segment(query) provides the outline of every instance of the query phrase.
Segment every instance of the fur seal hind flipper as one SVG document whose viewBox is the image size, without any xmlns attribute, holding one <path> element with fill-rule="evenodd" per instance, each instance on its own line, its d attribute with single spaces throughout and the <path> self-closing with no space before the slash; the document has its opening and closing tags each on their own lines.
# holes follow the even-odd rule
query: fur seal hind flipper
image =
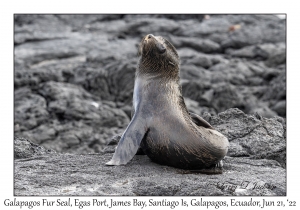
<svg viewBox="0 0 300 210">
<path fill-rule="evenodd" d="M 210 129 L 214 129 L 210 124 L 201 117 L 198 115 L 194 113 L 190 112 L 189 111 L 190 117 L 191 115 L 192 120 L 196 125 L 204 127 Z"/>
<path fill-rule="evenodd" d="M 123 134 L 119 142 L 114 154 L 112 158 L 109 162 L 106 163 L 106 165 L 124 165 L 130 161 L 134 156 L 137 152 L 140 144 L 148 130 L 145 124 L 141 118 L 136 115 L 134 115 L 134 116 L 130 123 Z"/>
</svg>

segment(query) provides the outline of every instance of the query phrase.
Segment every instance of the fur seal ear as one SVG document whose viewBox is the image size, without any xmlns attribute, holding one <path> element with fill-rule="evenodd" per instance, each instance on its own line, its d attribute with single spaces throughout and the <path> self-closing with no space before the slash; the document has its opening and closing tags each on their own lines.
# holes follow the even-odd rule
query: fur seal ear
<svg viewBox="0 0 300 210">
<path fill-rule="evenodd" d="M 170 48 L 175 55 L 179 58 L 178 54 L 175 48 L 169 41 L 164 38 L 163 37 L 164 42 L 168 48 Z"/>
</svg>

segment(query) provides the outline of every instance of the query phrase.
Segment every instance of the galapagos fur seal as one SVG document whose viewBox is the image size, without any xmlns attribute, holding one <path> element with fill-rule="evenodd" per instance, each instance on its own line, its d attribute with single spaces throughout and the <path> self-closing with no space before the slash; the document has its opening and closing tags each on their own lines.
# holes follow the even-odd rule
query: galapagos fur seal
<svg viewBox="0 0 300 210">
<path fill-rule="evenodd" d="M 133 158 L 139 148 L 153 161 L 160 164 L 167 165 L 183 169 L 204 169 L 219 166 L 220 162 L 227 153 L 229 144 L 227 138 L 216 130 L 207 122 L 199 116 L 193 113 L 189 113 L 185 105 L 179 80 L 179 71 L 180 59 L 174 46 L 168 41 L 162 37 L 149 34 L 144 37 L 139 46 L 139 53 L 140 59 L 136 71 L 133 98 L 133 113 L 131 121 L 122 136 L 111 160 L 105 165 L 125 165 Z"/>
</svg>

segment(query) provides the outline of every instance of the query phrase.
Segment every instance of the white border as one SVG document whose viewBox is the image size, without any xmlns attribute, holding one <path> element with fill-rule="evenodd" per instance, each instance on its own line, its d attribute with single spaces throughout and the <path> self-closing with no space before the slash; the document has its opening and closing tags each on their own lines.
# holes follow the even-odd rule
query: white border
<svg viewBox="0 0 300 210">
<path fill-rule="evenodd" d="M 3 202 L 5 198 L 13 199 L 13 92 L 13 14 L 16 13 L 225 13 L 287 13 L 287 108 L 287 161 L 287 197 L 273 197 L 274 200 L 288 199 L 297 201 L 298 206 L 300 206 L 300 202 L 297 195 L 300 188 L 298 177 L 300 172 L 298 163 L 299 155 L 299 139 L 297 131 L 299 130 L 299 98 L 300 83 L 299 78 L 299 12 L 297 11 L 298 5 L 293 1 L 289 2 L 285 1 L 264 1 L 260 0 L 244 1 L 217 1 L 213 0 L 209 1 L 159 1 L 155 0 L 141 1 L 117 1 L 113 0 L 105 1 L 64 1 L 60 0 L 44 1 L 31 0 L 23 1 L 9 1 L 5 0 L 1 4 L 1 31 L 0 35 L 1 47 L 1 81 L 0 85 L 1 105 L 1 159 L 1 180 L 0 184 L 1 188 L 0 205 L 3 206 Z M 22 200 L 38 200 L 43 199 L 40 197 L 22 197 Z M 231 198 L 217 197 L 219 198 L 210 197 L 212 201 L 215 199 L 222 200 Z M 122 198 L 118 197 L 119 200 L 132 198 L 128 197 Z M 244 197 L 235 199 L 249 199 Z M 148 199 L 146 196 L 139 199 Z M 56 200 L 55 196 L 50 199 Z M 88 199 L 88 197 L 83 197 L 83 199 Z"/>
</svg>

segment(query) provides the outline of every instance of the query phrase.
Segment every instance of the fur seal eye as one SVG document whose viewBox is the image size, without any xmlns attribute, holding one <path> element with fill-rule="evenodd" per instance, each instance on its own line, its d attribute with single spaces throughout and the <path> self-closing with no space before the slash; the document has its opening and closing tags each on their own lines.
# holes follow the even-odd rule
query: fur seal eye
<svg viewBox="0 0 300 210">
<path fill-rule="evenodd" d="M 161 55 L 162 54 L 166 51 L 166 48 L 161 48 L 160 51 Z"/>
<path fill-rule="evenodd" d="M 161 44 L 159 44 L 158 47 L 159 53 L 162 54 L 165 52 L 166 52 L 166 48 Z"/>
</svg>

